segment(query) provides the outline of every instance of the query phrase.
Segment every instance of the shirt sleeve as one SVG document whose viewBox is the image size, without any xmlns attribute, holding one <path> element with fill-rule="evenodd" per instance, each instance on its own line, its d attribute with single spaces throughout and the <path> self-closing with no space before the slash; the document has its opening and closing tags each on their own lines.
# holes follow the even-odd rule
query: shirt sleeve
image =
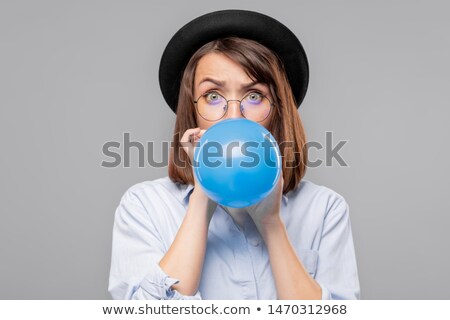
<svg viewBox="0 0 450 320">
<path fill-rule="evenodd" d="M 159 262 L 165 253 L 163 243 L 155 225 L 149 217 L 149 211 L 155 209 L 150 206 L 144 206 L 137 195 L 130 188 L 123 196 L 116 210 L 114 222 L 111 265 L 108 290 L 113 299 L 165 300 L 172 299 L 184 300 L 193 299 L 201 299 L 199 291 L 193 296 L 184 296 L 171 287 L 180 281 L 170 277 L 159 267 Z"/>
<path fill-rule="evenodd" d="M 319 259 L 315 281 L 322 287 L 322 300 L 329 300 L 334 299 L 338 300 L 343 299 L 349 300 L 356 299 L 360 299 L 360 290 L 357 267 L 349 214 L 349 206 L 343 198 L 339 197 L 333 203 L 325 216 L 322 235 L 319 250 Z"/>
</svg>

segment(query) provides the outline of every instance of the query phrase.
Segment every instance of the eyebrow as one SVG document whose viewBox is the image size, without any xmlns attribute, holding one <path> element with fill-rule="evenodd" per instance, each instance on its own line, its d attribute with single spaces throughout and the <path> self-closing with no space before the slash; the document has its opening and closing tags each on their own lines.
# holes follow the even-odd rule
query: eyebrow
<svg viewBox="0 0 450 320">
<path fill-rule="evenodd" d="M 221 87 L 223 87 L 225 83 L 224 81 L 220 81 L 212 78 L 207 77 L 203 79 L 200 81 L 199 86 L 203 83 L 205 82 L 209 82 L 213 83 L 218 86 Z M 242 89 L 246 89 L 251 87 L 255 85 L 261 83 L 258 81 L 253 81 L 253 82 L 246 84 L 245 84 L 241 86 Z"/>
</svg>

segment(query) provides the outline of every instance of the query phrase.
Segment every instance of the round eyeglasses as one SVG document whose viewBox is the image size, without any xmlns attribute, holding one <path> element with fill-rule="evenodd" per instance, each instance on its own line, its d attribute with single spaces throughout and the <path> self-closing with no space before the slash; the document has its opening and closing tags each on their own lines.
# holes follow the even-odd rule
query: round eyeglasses
<svg viewBox="0 0 450 320">
<path fill-rule="evenodd" d="M 256 91 L 251 92 L 240 100 L 228 100 L 224 97 L 215 91 L 209 91 L 200 96 L 194 103 L 197 111 L 202 118 L 208 121 L 217 121 L 224 117 L 228 109 L 228 103 L 231 101 L 238 101 L 240 104 L 240 111 L 243 117 L 256 122 L 262 122 L 268 117 L 271 111 L 273 104 L 266 96 Z"/>
</svg>

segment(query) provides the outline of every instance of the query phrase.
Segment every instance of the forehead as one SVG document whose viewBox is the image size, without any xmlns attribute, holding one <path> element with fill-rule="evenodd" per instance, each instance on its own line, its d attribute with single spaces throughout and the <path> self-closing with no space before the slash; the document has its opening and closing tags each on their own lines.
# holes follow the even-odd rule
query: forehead
<svg viewBox="0 0 450 320">
<path fill-rule="evenodd" d="M 195 73 L 195 84 L 198 85 L 201 80 L 206 77 L 212 77 L 218 80 L 222 80 L 226 81 L 232 79 L 236 81 L 247 82 L 254 80 L 249 77 L 243 67 L 223 54 L 215 53 L 208 53 L 200 59 L 197 65 Z"/>
</svg>

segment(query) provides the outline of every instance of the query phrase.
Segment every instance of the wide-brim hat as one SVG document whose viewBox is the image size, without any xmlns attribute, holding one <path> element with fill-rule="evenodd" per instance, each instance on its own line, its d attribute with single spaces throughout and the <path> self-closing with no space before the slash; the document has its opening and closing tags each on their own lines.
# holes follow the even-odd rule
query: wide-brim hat
<svg viewBox="0 0 450 320">
<path fill-rule="evenodd" d="M 170 108 L 176 113 L 180 86 L 184 70 L 193 54 L 205 44 L 213 40 L 229 36 L 234 36 L 254 40 L 262 44 L 276 53 L 284 65 L 287 75 L 297 106 L 301 104 L 307 91 L 309 76 L 309 68 L 306 54 L 299 40 L 294 33 L 279 21 L 269 16 L 257 12 L 242 10 L 223 10 L 209 13 L 201 16 L 191 21 L 178 30 L 166 46 L 161 59 L 159 71 L 159 81 L 163 96 Z"/>
</svg>

